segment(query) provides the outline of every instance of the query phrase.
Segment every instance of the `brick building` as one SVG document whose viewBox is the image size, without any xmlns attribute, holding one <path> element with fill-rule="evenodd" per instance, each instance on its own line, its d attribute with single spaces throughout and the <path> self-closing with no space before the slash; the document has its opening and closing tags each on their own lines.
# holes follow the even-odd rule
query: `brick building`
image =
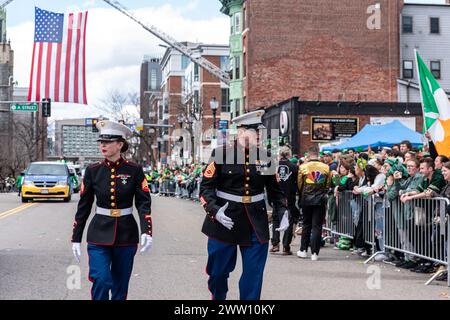
<svg viewBox="0 0 450 320">
<path fill-rule="evenodd" d="M 400 68 L 399 57 L 399 23 L 403 0 L 343 0 L 338 2 L 327 0 L 287 0 L 275 2 L 268 0 L 248 1 L 242 0 L 220 0 L 223 5 L 222 12 L 231 16 L 232 31 L 237 23 L 242 24 L 242 65 L 233 64 L 234 69 L 239 68 L 243 69 L 242 101 L 244 102 L 243 110 L 251 110 L 260 107 L 267 107 L 295 96 L 299 97 L 303 100 L 342 101 L 367 101 L 390 102 L 397 101 L 397 80 Z M 230 38 L 232 50 L 236 35 L 232 34 Z"/>
<path fill-rule="evenodd" d="M 140 78 L 140 118 L 143 120 L 144 124 L 158 124 L 159 116 L 159 110 L 161 99 L 161 84 L 162 80 L 161 57 L 145 55 L 141 65 Z M 142 138 L 139 145 L 139 151 L 136 159 L 145 166 L 155 163 L 158 156 L 158 147 L 157 142 L 159 129 L 155 128 L 144 127 L 144 131 L 142 133 Z"/>
<path fill-rule="evenodd" d="M 162 73 L 162 83 L 161 88 L 162 98 L 161 105 L 162 117 L 161 124 L 174 126 L 173 128 L 163 129 L 163 133 L 159 139 L 160 156 L 157 158 L 164 163 L 172 163 L 177 159 L 182 159 L 185 163 L 199 160 L 203 144 L 210 144 L 213 137 L 212 134 L 203 134 L 206 130 L 214 128 L 213 113 L 210 107 L 210 101 L 215 97 L 218 103 L 218 109 L 216 113 L 216 120 L 218 125 L 219 120 L 229 121 L 228 87 L 216 78 L 174 49 L 168 48 L 161 61 Z M 227 45 L 213 45 L 190 43 L 183 43 L 196 54 L 200 55 L 222 69 L 228 69 L 228 59 L 229 51 Z M 176 145 L 178 141 L 173 134 L 174 129 L 185 129 L 190 132 L 192 149 L 186 150 Z"/>
<path fill-rule="evenodd" d="M 215 135 L 212 129 L 228 129 L 231 117 L 230 113 L 229 96 L 229 86 L 224 83 L 204 69 L 191 61 L 186 69 L 183 86 L 183 96 L 182 100 L 185 107 L 184 121 L 182 127 L 186 129 L 192 128 L 191 132 L 192 138 L 191 145 L 194 147 L 190 150 L 185 150 L 185 158 L 189 161 L 193 159 L 197 163 L 201 161 L 201 152 L 210 153 L 211 144 L 219 134 Z M 224 70 L 228 70 L 229 66 L 229 47 L 225 45 L 200 44 L 192 50 L 196 52 L 209 61 Z M 217 108 L 215 115 L 211 107 L 211 102 L 215 99 Z"/>
</svg>

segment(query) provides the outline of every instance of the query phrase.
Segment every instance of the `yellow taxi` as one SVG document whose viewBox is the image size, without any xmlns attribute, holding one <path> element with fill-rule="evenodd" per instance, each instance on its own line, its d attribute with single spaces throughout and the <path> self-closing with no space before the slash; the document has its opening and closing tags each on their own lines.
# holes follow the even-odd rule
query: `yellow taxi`
<svg viewBox="0 0 450 320">
<path fill-rule="evenodd" d="M 73 173 L 70 173 L 68 166 L 64 163 L 54 162 L 32 162 L 25 171 L 23 175 L 21 194 L 22 203 L 35 199 L 61 198 L 66 202 L 70 202 L 73 191 L 71 180 Z"/>
</svg>

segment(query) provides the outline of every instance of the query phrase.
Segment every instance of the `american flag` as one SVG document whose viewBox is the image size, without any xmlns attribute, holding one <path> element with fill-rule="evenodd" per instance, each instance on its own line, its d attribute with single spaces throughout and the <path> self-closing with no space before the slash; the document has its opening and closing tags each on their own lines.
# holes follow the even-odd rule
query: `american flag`
<svg viewBox="0 0 450 320">
<path fill-rule="evenodd" d="M 85 53 L 86 45 L 86 29 L 88 12 L 81 12 L 76 14 L 70 13 L 67 20 L 63 14 L 44 10 L 35 7 L 35 30 L 32 63 L 30 78 L 30 84 L 28 98 L 29 101 L 39 101 L 44 98 L 49 98 L 56 102 L 87 104 L 86 91 Z"/>
</svg>

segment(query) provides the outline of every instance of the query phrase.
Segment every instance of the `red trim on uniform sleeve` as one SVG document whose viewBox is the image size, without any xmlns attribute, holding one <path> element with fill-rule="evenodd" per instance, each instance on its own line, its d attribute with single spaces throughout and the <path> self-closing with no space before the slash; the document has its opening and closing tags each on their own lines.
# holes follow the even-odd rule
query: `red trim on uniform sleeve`
<svg viewBox="0 0 450 320">
<path fill-rule="evenodd" d="M 85 191 L 85 188 L 84 181 L 82 181 L 80 191 L 80 195 L 83 195 Z"/>
<path fill-rule="evenodd" d="M 147 182 L 146 178 L 144 178 L 142 182 L 141 187 L 143 191 L 148 193 L 149 191 L 148 183 Z"/>
</svg>

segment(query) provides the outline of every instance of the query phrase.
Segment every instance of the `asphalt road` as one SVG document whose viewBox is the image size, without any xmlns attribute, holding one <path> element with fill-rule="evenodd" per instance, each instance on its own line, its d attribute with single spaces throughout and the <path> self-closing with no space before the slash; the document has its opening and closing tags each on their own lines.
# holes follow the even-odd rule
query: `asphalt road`
<svg viewBox="0 0 450 320">
<path fill-rule="evenodd" d="M 72 256 L 70 239 L 73 219 L 76 210 L 78 195 L 69 203 L 46 201 L 23 206 L 16 194 L 0 194 L 0 299 L 90 299 L 90 283 L 87 278 L 88 269 L 85 242 L 81 264 L 77 264 Z M 428 276 L 411 272 L 380 263 L 364 265 L 362 260 L 344 251 L 333 250 L 330 245 L 321 250 L 320 261 L 301 260 L 295 256 L 270 255 L 267 262 L 262 299 L 400 299 L 448 299 L 449 291 L 444 282 L 436 282 L 429 286 L 424 286 Z M 184 200 L 160 197 L 153 197 L 154 238 L 152 251 L 148 254 L 136 256 L 128 298 L 149 300 L 160 299 L 184 299 L 188 300 L 209 299 L 210 295 L 207 288 L 205 271 L 206 259 L 206 238 L 200 231 L 204 215 L 202 208 L 196 203 Z M 238 284 L 241 267 L 240 260 L 229 282 L 229 299 L 239 299 Z M 297 251 L 299 239 L 295 238 L 293 248 Z M 79 289 L 77 279 L 81 279 Z"/>
</svg>

